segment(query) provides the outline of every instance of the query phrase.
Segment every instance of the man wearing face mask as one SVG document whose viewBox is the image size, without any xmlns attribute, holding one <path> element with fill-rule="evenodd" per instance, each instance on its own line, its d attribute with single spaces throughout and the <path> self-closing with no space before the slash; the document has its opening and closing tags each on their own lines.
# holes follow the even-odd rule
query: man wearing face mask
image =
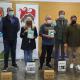
<svg viewBox="0 0 80 80">
<path fill-rule="evenodd" d="M 76 68 L 76 69 L 80 71 L 80 25 L 78 24 L 77 23 L 77 18 L 74 14 L 72 17 L 71 15 L 71 24 L 70 24 L 68 28 L 67 26 L 67 31 L 65 36 L 66 36 L 65 46 L 66 44 L 68 47 L 69 56 L 70 62 L 70 69 Z"/>
<path fill-rule="evenodd" d="M 16 59 L 16 47 L 17 37 L 17 33 L 19 30 L 20 29 L 19 22 L 18 18 L 14 16 L 14 12 L 12 8 L 7 8 L 7 15 L 2 19 L 3 25 L 2 30 L 3 34 L 3 38 L 4 50 L 4 66 L 3 70 L 6 71 L 8 67 L 8 65 L 9 53 L 11 53 L 12 65 L 13 67 L 17 68 Z"/>
<path fill-rule="evenodd" d="M 45 61 L 45 56 L 46 58 L 46 66 L 49 66 L 47 67 L 51 68 L 50 62 L 51 60 L 51 56 L 54 44 L 54 33 L 52 31 L 53 36 L 50 36 L 48 33 L 51 31 L 49 30 L 53 30 L 55 33 L 54 28 L 52 25 L 52 21 L 51 16 L 47 16 L 45 19 L 45 23 L 41 25 L 39 34 L 40 36 L 41 38 L 42 36 L 42 52 L 40 58 L 40 65 L 39 69 L 42 69 L 44 61 Z M 47 53 L 47 57 L 46 57 L 46 53 Z"/>
<path fill-rule="evenodd" d="M 58 65 L 57 62 L 59 60 L 64 60 L 65 58 L 64 47 L 65 35 L 64 37 L 66 30 L 67 24 L 68 22 L 66 18 L 65 20 L 65 13 L 62 9 L 60 12 L 59 10 L 59 17 L 56 21 L 55 32 L 56 30 L 55 39 L 55 50 L 54 59 L 55 57 L 54 65 L 58 66 L 56 65 Z M 56 66 L 56 68 L 57 68 L 57 67 Z"/>
</svg>

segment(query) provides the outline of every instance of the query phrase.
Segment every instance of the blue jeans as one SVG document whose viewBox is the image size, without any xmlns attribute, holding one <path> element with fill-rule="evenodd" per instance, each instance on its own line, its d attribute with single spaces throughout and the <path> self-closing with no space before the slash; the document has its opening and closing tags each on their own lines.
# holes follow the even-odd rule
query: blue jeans
<svg viewBox="0 0 80 80">
<path fill-rule="evenodd" d="M 24 50 L 24 58 L 25 64 L 28 62 L 32 61 L 32 50 Z"/>
</svg>

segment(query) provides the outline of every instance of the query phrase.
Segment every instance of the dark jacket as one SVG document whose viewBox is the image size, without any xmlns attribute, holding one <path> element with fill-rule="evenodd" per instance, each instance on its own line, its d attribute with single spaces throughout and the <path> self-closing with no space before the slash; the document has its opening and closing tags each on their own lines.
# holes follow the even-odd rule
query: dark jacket
<svg viewBox="0 0 80 80">
<path fill-rule="evenodd" d="M 66 41 L 68 44 L 68 46 L 72 47 L 76 47 L 80 46 L 80 25 L 76 24 L 75 25 L 71 26 L 73 25 L 69 25 L 69 27 L 67 29 Z"/>
<path fill-rule="evenodd" d="M 2 20 L 1 18 L 0 25 L 0 39 L 2 36 Z"/>
<path fill-rule="evenodd" d="M 27 38 L 27 32 L 23 32 L 25 31 L 24 27 L 21 28 L 20 36 L 22 39 L 21 49 L 26 50 L 32 50 L 36 48 L 36 45 L 35 38 L 37 38 L 37 35 L 38 37 L 36 26 L 34 29 L 33 27 L 34 33 L 34 39 L 31 39 Z M 30 41 L 30 42 L 29 43 L 29 41 Z"/>
<path fill-rule="evenodd" d="M 55 29 L 56 33 L 55 35 L 55 39 L 62 40 L 64 41 L 65 37 L 64 35 L 65 35 L 66 28 L 68 23 L 67 19 L 61 19 L 59 17 L 56 21 L 56 25 L 54 29 Z"/>
<path fill-rule="evenodd" d="M 45 34 L 48 35 L 48 29 L 52 29 L 53 31 L 54 27 L 54 26 L 46 24 L 42 24 L 40 28 L 39 34 L 41 35 Z M 54 38 L 49 38 L 42 36 L 42 44 L 45 45 L 54 45 Z"/>
<path fill-rule="evenodd" d="M 8 16 L 6 16 L 2 19 L 3 27 L 2 25 L 3 38 L 5 40 L 16 40 L 17 38 L 17 33 L 19 30 L 20 29 L 19 22 L 18 18 L 14 16 L 11 18 L 7 15 Z"/>
<path fill-rule="evenodd" d="M 2 19 L 0 22 L 0 32 L 2 32 Z"/>
</svg>

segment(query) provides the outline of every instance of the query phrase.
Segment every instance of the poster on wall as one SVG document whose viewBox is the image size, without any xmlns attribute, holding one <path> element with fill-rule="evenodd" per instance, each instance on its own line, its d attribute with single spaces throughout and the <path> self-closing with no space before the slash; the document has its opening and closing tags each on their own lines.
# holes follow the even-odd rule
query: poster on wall
<svg viewBox="0 0 80 80">
<path fill-rule="evenodd" d="M 28 16 L 32 18 L 33 18 L 34 27 L 35 25 L 36 27 L 38 32 L 38 25 L 39 27 L 38 23 L 39 24 L 38 20 L 38 16 L 39 12 L 38 13 L 39 9 L 39 5 L 31 4 L 16 4 L 16 15 L 19 19 L 20 23 L 20 27 L 21 27 L 25 25 L 25 22 L 22 21 L 25 20 Z M 21 45 L 22 39 L 20 37 L 20 32 L 19 30 L 17 41 L 17 46 L 16 55 L 16 59 L 23 59 L 24 57 L 24 53 L 22 49 L 21 51 Z M 33 55 L 34 53 L 33 58 L 34 59 L 38 59 L 38 39 L 36 39 L 36 48 L 37 49 L 33 50 Z M 20 29 L 21 29 L 22 28 L 20 28 Z"/>
<path fill-rule="evenodd" d="M 0 6 L 0 16 L 3 16 L 1 17 L 6 16 L 7 12 L 7 8 L 9 7 L 12 7 L 12 3 L 2 3 L 1 1 Z M 3 47 L 3 42 L 2 38 L 3 40 L 2 36 L 2 32 L 1 31 L 2 27 L 1 24 L 2 26 L 1 19 L 0 17 L 0 54 L 2 52 L 4 48 Z"/>
</svg>

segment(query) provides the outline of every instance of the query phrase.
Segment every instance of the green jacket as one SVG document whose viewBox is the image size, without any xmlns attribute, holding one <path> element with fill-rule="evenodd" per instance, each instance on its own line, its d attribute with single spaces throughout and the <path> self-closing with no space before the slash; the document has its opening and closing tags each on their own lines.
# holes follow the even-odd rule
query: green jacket
<svg viewBox="0 0 80 80">
<path fill-rule="evenodd" d="M 66 42 L 68 43 L 68 46 L 72 47 L 76 47 L 80 46 L 80 25 L 78 24 L 74 24 L 76 25 L 71 26 L 73 25 L 69 25 L 67 28 L 66 35 L 65 34 L 66 38 Z"/>
<path fill-rule="evenodd" d="M 56 41 L 58 39 L 59 40 L 63 40 L 64 42 L 65 38 L 65 33 L 67 26 L 68 22 L 67 19 L 63 18 L 63 19 L 58 18 L 56 21 L 56 26 L 54 28 L 56 32 L 55 37 Z"/>
</svg>

